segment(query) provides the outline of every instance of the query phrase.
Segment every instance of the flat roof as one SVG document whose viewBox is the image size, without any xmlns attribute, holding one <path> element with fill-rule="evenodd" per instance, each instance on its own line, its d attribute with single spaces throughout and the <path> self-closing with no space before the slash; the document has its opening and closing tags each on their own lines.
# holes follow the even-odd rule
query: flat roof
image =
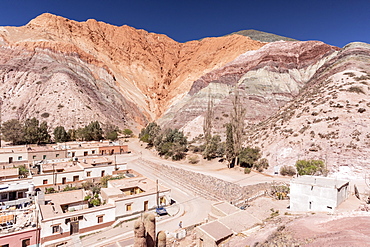
<svg viewBox="0 0 370 247">
<path fill-rule="evenodd" d="M 16 153 L 25 152 L 26 154 L 27 150 L 26 146 L 4 146 L 6 147 L 1 147 L 0 150 L 0 154 L 11 153 Z"/>
<path fill-rule="evenodd" d="M 84 156 L 83 158 L 79 158 L 78 161 L 78 162 L 81 166 L 85 168 L 94 167 L 96 166 L 106 164 L 104 163 L 112 164 L 113 162 L 110 158 L 106 157 L 98 156 L 91 157 Z"/>
<path fill-rule="evenodd" d="M 0 178 L 10 176 L 15 176 L 19 175 L 18 168 L 8 168 L 6 169 L 0 169 Z"/>
<path fill-rule="evenodd" d="M 262 221 L 255 217 L 251 214 L 245 211 L 241 210 L 240 211 L 224 217 L 217 220 L 232 230 L 236 234 L 248 229 L 259 223 L 262 223 Z"/>
<path fill-rule="evenodd" d="M 108 183 L 108 188 L 112 188 L 125 189 L 129 188 L 138 187 L 144 191 L 145 192 L 156 192 L 157 190 L 157 183 L 145 177 L 135 177 L 133 178 L 125 178 L 117 180 L 109 180 Z M 162 185 L 158 184 L 158 188 L 160 192 L 161 191 L 169 190 L 168 188 Z"/>
<path fill-rule="evenodd" d="M 313 176 L 303 175 L 305 176 L 300 176 L 291 180 L 291 184 L 302 184 L 309 185 L 313 186 L 313 185 L 317 186 L 326 187 L 336 188 L 340 188 L 348 183 L 349 183 L 349 181 L 335 178 L 323 177 L 317 176 Z"/>
<path fill-rule="evenodd" d="M 83 201 L 85 196 L 84 190 L 82 189 L 78 190 L 76 190 L 64 192 L 48 194 L 45 195 L 45 201 L 50 201 L 54 203 L 54 204 L 58 204 L 61 205 L 74 203 Z"/>
<path fill-rule="evenodd" d="M 77 164 L 78 163 L 74 163 L 71 161 L 68 162 L 59 162 L 42 164 L 42 172 L 44 173 L 56 171 L 63 169 L 63 172 L 80 171 L 84 169 Z"/>
<path fill-rule="evenodd" d="M 229 203 L 225 202 L 216 202 L 218 203 L 214 203 L 212 206 L 217 209 L 224 213 L 225 215 L 229 215 L 236 212 L 240 211 L 240 209 L 238 209 L 238 208 L 234 206 Z"/>
<path fill-rule="evenodd" d="M 199 227 L 199 228 L 217 242 L 218 241 L 223 239 L 227 237 L 232 235 L 233 233 L 230 229 L 223 224 L 218 221 L 214 221 L 209 223 L 208 223 Z"/>
</svg>

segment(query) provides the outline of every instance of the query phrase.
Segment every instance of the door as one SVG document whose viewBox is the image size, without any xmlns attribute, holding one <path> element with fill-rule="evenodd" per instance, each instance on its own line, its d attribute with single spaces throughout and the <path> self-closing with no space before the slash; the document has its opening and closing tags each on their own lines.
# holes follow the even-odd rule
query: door
<svg viewBox="0 0 370 247">
<path fill-rule="evenodd" d="M 148 201 L 144 201 L 144 211 L 148 211 Z"/>
<path fill-rule="evenodd" d="M 11 200 L 15 200 L 16 198 L 16 192 L 10 192 L 9 194 L 9 198 L 10 202 Z"/>
<path fill-rule="evenodd" d="M 9 163 L 12 163 L 13 161 L 13 157 L 9 157 Z"/>
<path fill-rule="evenodd" d="M 66 177 L 63 177 L 62 180 L 62 184 L 66 184 Z"/>
<path fill-rule="evenodd" d="M 79 233 L 79 221 L 73 221 L 75 222 L 70 222 L 70 235 L 72 235 L 78 233 Z"/>
</svg>

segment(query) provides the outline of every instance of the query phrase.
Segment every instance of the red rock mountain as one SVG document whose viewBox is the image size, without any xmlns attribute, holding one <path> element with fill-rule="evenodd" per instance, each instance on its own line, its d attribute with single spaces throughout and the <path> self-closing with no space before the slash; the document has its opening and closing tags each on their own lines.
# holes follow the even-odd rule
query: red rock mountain
<svg viewBox="0 0 370 247">
<path fill-rule="evenodd" d="M 76 127 L 96 119 L 102 122 L 111 122 L 122 127 L 142 125 L 159 117 L 173 104 L 179 101 L 190 89 L 194 81 L 206 73 L 221 67 L 246 51 L 259 49 L 265 44 L 240 35 L 233 35 L 225 37 L 211 38 L 183 43 L 179 43 L 164 35 L 151 33 L 126 26 L 119 27 L 92 20 L 78 22 L 50 14 L 43 14 L 21 27 L 0 27 L 0 96 L 3 101 L 3 119 L 35 117 L 46 120 L 54 127 L 61 124 L 67 127 Z"/>
</svg>

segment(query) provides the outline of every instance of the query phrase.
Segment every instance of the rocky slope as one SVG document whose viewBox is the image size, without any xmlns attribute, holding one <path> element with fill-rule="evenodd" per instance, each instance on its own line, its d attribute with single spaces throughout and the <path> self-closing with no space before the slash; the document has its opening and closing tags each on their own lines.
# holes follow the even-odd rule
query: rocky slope
<svg viewBox="0 0 370 247">
<path fill-rule="evenodd" d="M 297 159 L 320 159 L 325 160 L 330 170 L 339 176 L 348 177 L 364 177 L 370 167 L 366 159 L 370 151 L 369 147 L 370 139 L 370 45 L 363 43 L 351 43 L 338 52 L 334 54 L 323 64 L 306 84 L 297 97 L 291 102 L 285 105 L 273 116 L 249 130 L 247 143 L 262 147 L 266 156 L 272 165 L 294 165 Z"/>
<path fill-rule="evenodd" d="M 237 32 L 231 33 L 233 34 L 237 34 L 250 37 L 251 39 L 263 42 L 267 42 L 284 41 L 297 41 L 297 40 L 290 38 L 282 36 L 269 33 L 251 29 L 249 30 L 242 30 Z"/>
<path fill-rule="evenodd" d="M 239 35 L 206 39 L 184 43 L 178 43 L 164 35 L 150 33 L 127 26 L 118 27 L 93 20 L 78 22 L 49 14 L 43 14 L 22 27 L 0 27 L 0 74 L 1 82 L 0 91 L 4 105 L 2 112 L 3 120 L 17 117 L 22 119 L 26 117 L 43 117 L 53 126 L 62 123 L 67 127 L 78 126 L 94 119 L 109 121 L 121 126 L 133 125 L 131 126 L 143 125 L 161 116 L 168 107 L 182 98 L 190 89 L 193 82 L 204 74 L 224 65 L 246 51 L 260 49 L 264 44 Z"/>
<path fill-rule="evenodd" d="M 241 91 L 242 102 L 247 110 L 246 118 L 250 124 L 257 123 L 276 113 L 277 110 L 295 97 L 314 74 L 338 49 L 320 42 L 313 41 L 303 42 L 286 42 L 282 41 L 268 44 L 256 51 L 249 51 L 241 55 L 231 62 L 220 68 L 206 74 L 194 82 L 187 96 L 180 102 L 172 107 L 163 117 L 160 122 L 166 125 L 181 128 L 191 137 L 202 133 L 203 116 L 207 108 L 208 94 L 213 98 L 215 114 L 214 124 L 216 133 L 222 133 L 224 124 L 229 120 L 229 113 L 232 107 L 231 99 L 233 98 L 235 87 Z"/>
</svg>

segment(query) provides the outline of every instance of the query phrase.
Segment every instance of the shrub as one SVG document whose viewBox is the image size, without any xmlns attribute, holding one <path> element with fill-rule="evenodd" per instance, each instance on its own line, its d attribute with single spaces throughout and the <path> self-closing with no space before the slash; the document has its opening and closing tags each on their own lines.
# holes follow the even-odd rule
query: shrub
<svg viewBox="0 0 370 247">
<path fill-rule="evenodd" d="M 327 171 L 325 167 L 325 163 L 321 160 L 299 160 L 296 162 L 296 166 L 297 172 L 299 175 L 327 175 Z"/>
<path fill-rule="evenodd" d="M 188 159 L 190 164 L 197 164 L 199 161 L 199 157 L 196 155 L 191 155 L 193 156 L 189 156 Z"/>
<path fill-rule="evenodd" d="M 280 174 L 284 176 L 294 176 L 296 173 L 296 171 L 294 167 L 292 166 L 285 165 L 281 167 L 280 170 Z"/>
<path fill-rule="evenodd" d="M 46 112 L 40 115 L 42 116 L 40 117 L 47 118 L 51 115 L 50 114 Z"/>
<path fill-rule="evenodd" d="M 361 87 L 356 86 L 352 86 L 346 91 L 351 92 L 353 92 L 358 94 L 362 93 L 360 94 L 365 94 L 365 93 Z"/>
<path fill-rule="evenodd" d="M 255 163 L 253 166 L 253 168 L 260 172 L 264 171 L 263 170 L 268 168 L 269 167 L 268 160 L 265 158 L 261 158 L 263 159 L 260 159 L 256 162 Z"/>
<path fill-rule="evenodd" d="M 248 167 L 244 168 L 244 174 L 250 174 L 251 170 L 251 168 L 246 168 Z"/>
</svg>

